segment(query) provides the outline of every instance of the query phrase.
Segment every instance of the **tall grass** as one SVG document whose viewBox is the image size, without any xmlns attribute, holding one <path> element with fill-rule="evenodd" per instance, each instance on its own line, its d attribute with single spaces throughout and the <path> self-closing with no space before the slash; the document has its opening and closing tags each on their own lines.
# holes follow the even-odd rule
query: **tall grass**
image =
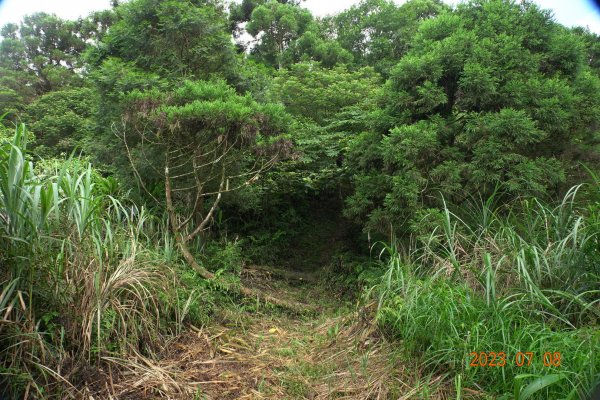
<svg viewBox="0 0 600 400">
<path fill-rule="evenodd" d="M 0 144 L 0 299 L 0 388 L 0 398 L 58 398 L 79 397 L 81 384 L 93 384 L 92 377 L 97 379 L 100 366 L 133 352 L 150 355 L 161 347 L 161 334 L 178 331 L 180 326 L 189 315 L 192 302 L 199 299 L 196 291 L 188 291 L 185 302 L 179 301 L 182 286 L 174 270 L 178 266 L 173 258 L 172 245 L 162 222 L 153 217 L 144 209 L 109 195 L 115 189 L 114 181 L 102 177 L 88 164 L 76 159 L 59 162 L 56 168 L 36 169 L 26 151 L 26 131 L 23 125 L 17 127 L 11 141 Z"/>
<path fill-rule="evenodd" d="M 488 393 L 514 398 L 585 398 L 588 390 L 600 379 L 600 338 L 598 327 L 600 316 L 600 276 L 598 272 L 598 217 L 600 210 L 597 203 L 589 202 L 581 205 L 575 200 L 582 186 L 570 190 L 555 207 L 534 199 L 496 207 L 494 197 L 451 212 L 448 206 L 440 211 L 432 210 L 423 215 L 422 230 L 405 258 L 393 247 L 387 247 L 387 271 L 379 285 L 379 322 L 389 333 L 402 339 L 412 354 L 422 354 L 427 365 L 436 371 L 453 371 L 461 377 L 461 384 Z M 471 352 L 505 352 L 509 358 L 505 367 L 469 367 Z M 529 367 L 517 367 L 514 358 L 517 352 L 534 352 L 536 357 Z M 544 367 L 543 356 L 546 352 L 562 352 L 561 367 Z M 589 191 L 597 191 L 600 186 L 585 187 Z"/>
<path fill-rule="evenodd" d="M 433 272 L 445 271 L 447 275 L 460 263 L 460 277 L 492 302 L 496 296 L 510 294 L 522 301 L 526 301 L 543 316 L 556 318 L 572 328 L 599 319 L 600 291 L 600 276 L 598 269 L 598 249 L 596 245 L 600 231 L 597 220 L 598 209 L 591 213 L 589 207 L 577 207 L 576 196 L 581 186 L 570 189 L 558 206 L 549 206 L 536 199 L 529 199 L 499 207 L 490 206 L 494 201 L 488 200 L 454 212 L 445 207 L 441 215 L 429 215 L 430 219 L 439 219 L 438 227 L 413 248 L 414 259 L 425 265 L 430 265 Z"/>
</svg>

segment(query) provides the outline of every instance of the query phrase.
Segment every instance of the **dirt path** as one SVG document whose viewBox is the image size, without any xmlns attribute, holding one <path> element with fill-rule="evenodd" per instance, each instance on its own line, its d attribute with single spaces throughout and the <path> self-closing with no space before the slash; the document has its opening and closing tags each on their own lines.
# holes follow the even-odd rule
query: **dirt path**
<svg viewBox="0 0 600 400">
<path fill-rule="evenodd" d="M 311 311 L 304 315 L 292 314 L 272 307 L 251 305 L 224 308 L 215 325 L 200 329 L 191 329 L 175 341 L 160 361 L 138 360 L 136 365 L 146 365 L 144 371 L 138 366 L 131 379 L 120 382 L 112 391 L 120 393 L 119 398 L 160 398 L 197 399 L 383 399 L 413 398 L 415 385 L 409 385 L 401 380 L 405 373 L 399 361 L 393 361 L 393 347 L 383 339 L 368 316 L 369 310 L 351 311 L 356 308 L 334 297 L 331 290 L 314 284 L 311 277 L 302 275 L 277 277 L 277 273 L 262 268 L 246 271 L 244 278 L 246 284 L 257 286 L 275 295 L 306 304 Z"/>
</svg>

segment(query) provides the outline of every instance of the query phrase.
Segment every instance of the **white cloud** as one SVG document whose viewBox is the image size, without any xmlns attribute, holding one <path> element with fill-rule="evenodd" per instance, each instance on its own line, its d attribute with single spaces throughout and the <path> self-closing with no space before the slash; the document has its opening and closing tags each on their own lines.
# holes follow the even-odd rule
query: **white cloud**
<svg viewBox="0 0 600 400">
<path fill-rule="evenodd" d="M 0 0 L 0 26 L 10 22 L 19 22 L 23 16 L 36 12 L 43 11 L 50 13 L 54 13 L 63 18 L 72 19 L 87 15 L 92 11 L 110 8 L 110 0 Z M 543 8 L 549 8 L 553 10 L 557 21 L 568 26 L 580 25 L 589 26 L 592 31 L 600 33 L 600 12 L 595 8 L 591 0 L 534 0 Z M 341 11 L 359 2 L 359 0 L 305 0 L 302 5 L 318 16 L 323 16 Z M 444 0 L 449 4 L 456 4 L 460 0 Z M 393 0 L 399 4 L 403 3 L 407 0 Z"/>
<path fill-rule="evenodd" d="M 577 21 L 576 25 L 579 26 L 586 27 L 590 29 L 590 31 L 600 34 L 600 18 L 595 18 L 591 16 L 588 17 L 580 19 L 582 20 Z"/>
<path fill-rule="evenodd" d="M 590 30 L 600 34 L 600 11 L 596 10 L 590 0 L 533 0 L 544 9 L 551 9 L 557 21 L 567 26 L 589 26 Z M 360 1 L 358 0 L 307 0 L 301 3 L 303 7 L 308 8 L 314 14 L 321 17 L 327 15 L 334 14 L 350 7 Z M 444 0 L 445 3 L 455 6 L 462 0 Z M 392 0 L 398 4 L 404 3 L 408 0 Z"/>
<path fill-rule="evenodd" d="M 4 0 L 0 0 L 0 26 L 10 22 L 20 22 L 22 18 L 26 15 L 38 12 L 56 13 L 59 17 L 67 19 L 76 19 L 80 17 L 88 15 L 91 11 L 101 10 L 110 8 L 110 0 Z"/>
</svg>

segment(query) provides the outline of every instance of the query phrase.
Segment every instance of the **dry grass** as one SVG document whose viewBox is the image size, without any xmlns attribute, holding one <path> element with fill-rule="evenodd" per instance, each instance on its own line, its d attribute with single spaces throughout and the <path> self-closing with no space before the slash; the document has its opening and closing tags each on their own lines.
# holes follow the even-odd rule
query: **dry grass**
<svg viewBox="0 0 600 400">
<path fill-rule="evenodd" d="M 388 341 L 374 323 L 375 304 L 373 303 L 356 312 L 328 320 L 316 329 L 320 334 L 328 336 L 328 340 L 316 349 L 312 356 L 312 363 L 331 363 L 337 367 L 322 378 L 316 388 L 318 392 L 314 399 L 341 399 L 356 400 L 379 399 L 423 399 L 423 388 L 428 388 L 428 399 L 446 399 L 452 388 L 445 385 L 444 376 L 425 376 L 418 365 L 398 354 L 399 344 Z"/>
<path fill-rule="evenodd" d="M 135 399 L 167 398 L 172 399 L 361 399 L 421 399 L 426 388 L 430 399 L 447 399 L 452 391 L 443 376 L 428 376 L 415 369 L 416 363 L 407 363 L 394 355 L 399 345 L 388 342 L 373 322 L 374 304 L 340 316 L 335 316 L 339 303 L 318 301 L 324 294 L 316 288 L 308 289 L 299 285 L 291 286 L 275 279 L 262 279 L 257 271 L 252 271 L 247 279 L 255 280 L 277 292 L 283 292 L 287 287 L 287 295 L 297 300 L 310 299 L 313 304 L 318 303 L 322 315 L 318 318 L 283 313 L 276 310 L 260 308 L 249 312 L 236 308 L 223 311 L 217 318 L 219 323 L 203 329 L 191 328 L 164 349 L 157 362 L 138 355 L 128 360 L 111 359 L 107 361 L 121 365 L 121 372 L 113 376 L 95 396 L 96 398 Z"/>
</svg>

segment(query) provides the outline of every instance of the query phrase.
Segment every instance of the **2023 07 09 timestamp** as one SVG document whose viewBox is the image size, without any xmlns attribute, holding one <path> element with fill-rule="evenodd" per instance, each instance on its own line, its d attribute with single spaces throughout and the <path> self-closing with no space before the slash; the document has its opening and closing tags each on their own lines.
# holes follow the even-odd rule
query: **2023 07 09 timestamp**
<svg viewBox="0 0 600 400">
<path fill-rule="evenodd" d="M 504 367 L 509 364 L 519 367 L 525 367 L 529 366 L 533 363 L 539 362 L 540 355 L 533 352 L 517 352 L 514 356 L 510 356 L 505 352 L 471 352 L 469 367 Z M 559 367 L 561 364 L 561 352 L 544 352 L 541 356 L 541 361 L 545 367 Z"/>
</svg>

